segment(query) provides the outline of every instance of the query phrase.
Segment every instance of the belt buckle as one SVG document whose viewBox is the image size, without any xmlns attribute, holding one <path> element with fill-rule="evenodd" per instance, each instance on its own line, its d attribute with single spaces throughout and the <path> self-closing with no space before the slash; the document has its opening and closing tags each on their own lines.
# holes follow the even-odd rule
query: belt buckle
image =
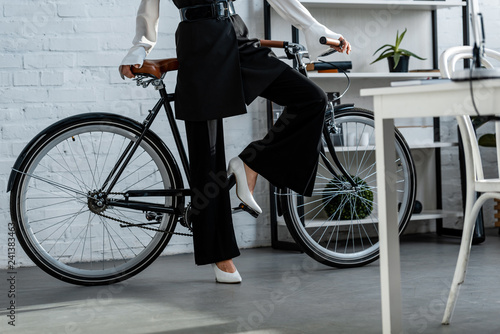
<svg viewBox="0 0 500 334">
<path fill-rule="evenodd" d="M 181 23 L 182 21 L 186 21 L 187 20 L 185 12 L 186 10 L 186 8 L 180 8 L 179 11 Z"/>
<path fill-rule="evenodd" d="M 222 20 L 230 17 L 230 13 L 228 3 L 230 1 L 224 0 L 220 1 L 217 1 L 215 4 L 215 9 L 217 20 Z"/>
</svg>

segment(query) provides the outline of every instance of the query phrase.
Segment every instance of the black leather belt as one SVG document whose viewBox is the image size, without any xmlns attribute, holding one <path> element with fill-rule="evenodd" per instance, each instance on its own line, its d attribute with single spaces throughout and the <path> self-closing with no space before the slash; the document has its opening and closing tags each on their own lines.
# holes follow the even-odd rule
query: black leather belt
<svg viewBox="0 0 500 334">
<path fill-rule="evenodd" d="M 221 20 L 229 17 L 235 14 L 234 4 L 232 0 L 224 0 L 222 1 L 216 1 L 211 4 L 190 6 L 181 8 L 179 9 L 180 13 L 181 21 L 186 21 L 190 22 L 208 19 L 214 19 Z"/>
</svg>

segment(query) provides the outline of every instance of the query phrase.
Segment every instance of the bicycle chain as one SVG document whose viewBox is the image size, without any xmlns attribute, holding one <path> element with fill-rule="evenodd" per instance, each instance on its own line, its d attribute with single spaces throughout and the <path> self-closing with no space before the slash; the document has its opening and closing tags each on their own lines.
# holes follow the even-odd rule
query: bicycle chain
<svg viewBox="0 0 500 334">
<path fill-rule="evenodd" d="M 105 215 L 106 214 L 94 212 L 96 214 L 105 218 L 116 221 L 120 223 L 122 223 L 128 226 L 142 228 L 142 229 L 165 233 L 174 235 L 178 235 L 191 237 L 194 235 L 192 234 L 177 232 L 173 232 L 144 226 L 140 226 L 136 224 L 130 223 L 121 219 Z M 115 193 L 111 192 L 113 193 L 109 193 L 109 195 L 124 195 L 124 193 Z"/>
</svg>

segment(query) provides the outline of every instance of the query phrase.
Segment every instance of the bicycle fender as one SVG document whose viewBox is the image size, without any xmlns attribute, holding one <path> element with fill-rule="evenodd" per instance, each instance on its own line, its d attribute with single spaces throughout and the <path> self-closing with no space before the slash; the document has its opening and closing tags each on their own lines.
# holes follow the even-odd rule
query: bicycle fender
<svg viewBox="0 0 500 334">
<path fill-rule="evenodd" d="M 34 138 L 33 138 L 23 150 L 16 160 L 12 168 L 9 178 L 7 188 L 7 192 L 11 191 L 15 180 L 17 175 L 17 172 L 25 159 L 31 147 L 32 147 L 41 139 L 46 135 L 44 133 L 40 133 Z"/>
<path fill-rule="evenodd" d="M 354 107 L 354 103 L 349 103 L 351 104 L 346 104 L 334 105 L 333 108 L 334 112 L 339 111 L 347 110 L 355 108 Z"/>
<path fill-rule="evenodd" d="M 135 126 L 143 126 L 135 120 L 120 115 L 109 113 L 86 113 L 65 118 L 49 126 L 36 135 L 24 148 L 16 160 L 12 168 L 7 185 L 7 192 L 11 192 L 17 176 L 19 175 L 17 171 L 22 167 L 32 151 L 37 147 L 39 142 L 47 136 L 49 136 L 61 127 L 67 126 L 79 121 L 83 120 L 108 117 L 113 118 L 117 118 L 130 123 Z"/>
</svg>

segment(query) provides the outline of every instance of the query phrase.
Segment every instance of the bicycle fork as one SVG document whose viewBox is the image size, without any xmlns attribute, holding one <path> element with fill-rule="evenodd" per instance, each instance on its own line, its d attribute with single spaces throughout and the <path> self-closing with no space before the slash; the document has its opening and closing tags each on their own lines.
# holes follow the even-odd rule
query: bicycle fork
<svg viewBox="0 0 500 334">
<path fill-rule="evenodd" d="M 337 155 L 332 141 L 329 134 L 339 134 L 339 130 L 335 122 L 335 112 L 340 110 L 351 109 L 354 107 L 354 104 L 347 104 L 334 106 L 330 100 L 325 114 L 325 121 L 323 129 L 323 133 L 328 149 L 337 168 L 340 172 L 345 178 L 347 182 L 351 185 L 352 189 L 357 189 L 357 183 L 353 179 L 349 172 L 345 169 L 343 165 L 339 160 Z M 321 147 L 321 152 L 326 168 L 334 175 L 338 175 L 331 164 L 326 158 L 326 153 L 322 144 Z"/>
</svg>

